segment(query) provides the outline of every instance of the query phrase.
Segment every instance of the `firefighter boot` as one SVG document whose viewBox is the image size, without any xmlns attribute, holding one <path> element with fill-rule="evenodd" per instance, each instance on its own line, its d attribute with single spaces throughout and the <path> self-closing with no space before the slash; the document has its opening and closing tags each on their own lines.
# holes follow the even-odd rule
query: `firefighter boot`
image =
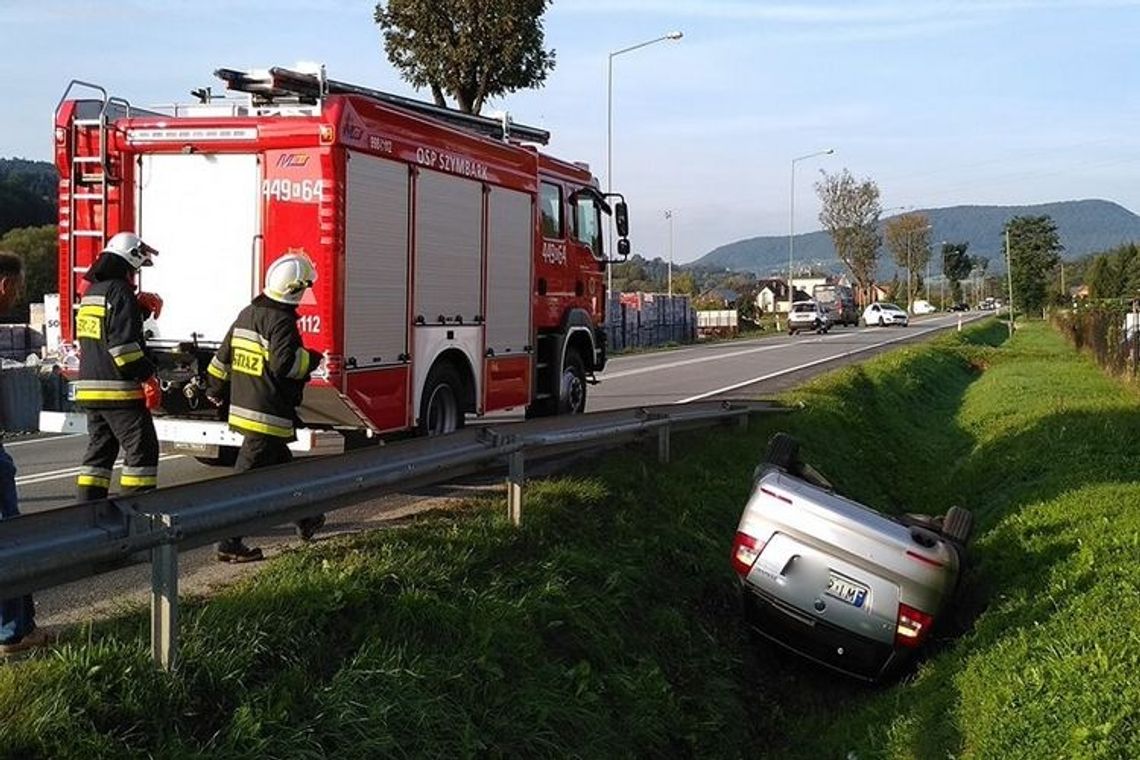
<svg viewBox="0 0 1140 760">
<path fill-rule="evenodd" d="M 251 547 L 245 544 L 240 536 L 220 541 L 216 548 L 216 559 L 221 562 L 232 563 L 242 563 L 258 561 L 262 560 L 264 556 L 262 550 L 257 547 Z"/>
<path fill-rule="evenodd" d="M 315 534 L 325 525 L 326 519 L 325 514 L 321 514 L 311 517 L 303 518 L 297 521 L 296 526 L 296 531 L 298 536 L 302 541 L 307 542 L 311 541 Z"/>
</svg>

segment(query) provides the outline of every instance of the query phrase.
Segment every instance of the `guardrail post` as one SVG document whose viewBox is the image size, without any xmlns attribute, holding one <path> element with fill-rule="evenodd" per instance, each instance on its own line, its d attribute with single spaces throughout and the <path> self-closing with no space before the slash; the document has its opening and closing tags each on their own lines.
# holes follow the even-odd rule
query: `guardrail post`
<svg viewBox="0 0 1140 760">
<path fill-rule="evenodd" d="M 169 673 L 177 666 L 178 612 L 178 549 L 175 543 L 164 543 L 152 549 L 151 647 L 154 664 Z M 152 515 L 152 520 L 169 531 L 177 525 L 177 517 L 169 514 Z"/>
<path fill-rule="evenodd" d="M 670 462 L 670 444 L 671 430 L 670 425 L 666 424 L 658 427 L 658 457 L 659 463 L 666 464 Z"/>
<path fill-rule="evenodd" d="M 746 413 L 740 414 L 738 418 L 738 428 L 742 431 L 747 430 L 749 423 L 749 415 L 746 411 Z"/>
<path fill-rule="evenodd" d="M 509 519 L 513 525 L 517 526 L 521 525 L 521 516 L 523 496 L 524 475 L 524 453 L 522 449 L 509 454 L 508 459 L 507 497 Z"/>
</svg>

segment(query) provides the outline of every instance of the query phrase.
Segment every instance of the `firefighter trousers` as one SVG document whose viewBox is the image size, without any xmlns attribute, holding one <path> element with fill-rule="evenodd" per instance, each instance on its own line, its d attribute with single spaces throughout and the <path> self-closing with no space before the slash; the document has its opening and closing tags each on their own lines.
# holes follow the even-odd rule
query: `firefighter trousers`
<svg viewBox="0 0 1140 760">
<path fill-rule="evenodd" d="M 255 469 L 289 463 L 294 459 L 288 447 L 288 443 L 284 438 L 245 433 L 234 468 L 236 474 Z M 243 537 L 232 537 L 219 542 L 217 547 L 219 551 L 231 551 L 241 546 Z M 323 517 L 312 518 L 304 518 L 296 523 L 299 532 L 304 532 L 309 524 L 323 523 Z"/>
<path fill-rule="evenodd" d="M 120 477 L 121 492 L 125 495 L 154 489 L 157 484 L 157 470 L 159 446 L 153 421 L 149 411 L 140 406 L 127 408 L 88 410 L 87 417 L 89 442 L 77 480 L 77 498 L 82 501 L 106 498 L 110 486 L 114 464 L 121 446 L 125 462 Z"/>
</svg>

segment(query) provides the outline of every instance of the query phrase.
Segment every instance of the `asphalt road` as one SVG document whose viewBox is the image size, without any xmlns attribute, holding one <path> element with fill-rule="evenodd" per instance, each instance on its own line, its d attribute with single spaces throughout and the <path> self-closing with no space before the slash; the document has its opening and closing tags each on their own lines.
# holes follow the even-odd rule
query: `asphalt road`
<svg viewBox="0 0 1140 760">
<path fill-rule="evenodd" d="M 909 342 L 919 341 L 958 324 L 958 315 L 935 315 L 915 320 L 909 328 L 839 327 L 824 335 L 777 336 L 700 345 L 615 357 L 599 376 L 600 384 L 589 388 L 588 412 L 648 404 L 681 403 L 713 398 L 755 398 L 774 394 L 837 366 L 857 362 Z M 18 465 L 17 483 L 22 511 L 29 512 L 53 508 L 72 502 L 77 468 L 87 443 L 84 435 L 24 439 L 4 444 Z M 124 600 L 143 600 L 149 587 L 149 567 L 139 566 L 36 594 L 41 624 L 71 622 L 113 610 Z M 422 493 L 394 496 L 331 514 L 324 536 L 351 531 L 419 509 L 426 497 L 442 507 L 480 485 L 476 483 L 447 486 Z M 182 589 L 200 592 L 242 574 L 243 569 L 214 562 L 211 549 L 204 548 L 185 553 L 180 559 Z M 168 454 L 159 459 L 160 487 L 229 475 L 228 469 L 204 466 L 189 456 Z M 270 554 L 297 545 L 288 525 L 248 540 Z M 492 419 L 499 423 L 522 415 L 497 414 Z M 963 315 L 963 323 L 987 315 Z"/>
</svg>

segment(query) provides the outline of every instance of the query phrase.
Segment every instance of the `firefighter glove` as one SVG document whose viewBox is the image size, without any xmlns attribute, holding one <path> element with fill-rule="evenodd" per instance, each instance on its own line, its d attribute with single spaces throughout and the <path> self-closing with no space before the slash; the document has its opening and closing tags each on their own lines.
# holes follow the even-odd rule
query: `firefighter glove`
<svg viewBox="0 0 1140 760">
<path fill-rule="evenodd" d="M 154 410 L 161 406 L 162 398 L 162 392 L 158 380 L 154 375 L 142 382 L 142 388 L 144 393 L 145 405 L 148 410 Z"/>
<path fill-rule="evenodd" d="M 156 319 L 160 316 L 163 306 L 163 300 L 158 294 L 147 292 L 140 292 L 137 297 L 137 301 L 142 309 L 147 312 Z"/>
</svg>

